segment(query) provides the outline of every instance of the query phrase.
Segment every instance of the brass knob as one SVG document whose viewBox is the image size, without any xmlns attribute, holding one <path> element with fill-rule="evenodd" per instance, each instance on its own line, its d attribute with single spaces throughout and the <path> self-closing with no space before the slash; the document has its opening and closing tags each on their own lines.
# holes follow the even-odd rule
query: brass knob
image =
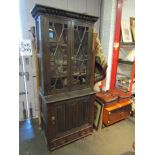
<svg viewBox="0 0 155 155">
<path fill-rule="evenodd" d="M 55 125 L 55 116 L 52 116 L 51 119 L 53 125 Z"/>
<path fill-rule="evenodd" d="M 51 119 L 52 121 L 55 120 L 55 116 L 52 116 Z"/>
</svg>

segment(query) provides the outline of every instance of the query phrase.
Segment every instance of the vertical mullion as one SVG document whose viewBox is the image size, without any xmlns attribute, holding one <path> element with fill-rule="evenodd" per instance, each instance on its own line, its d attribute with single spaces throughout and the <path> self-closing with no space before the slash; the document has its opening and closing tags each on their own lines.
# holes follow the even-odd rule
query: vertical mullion
<svg viewBox="0 0 155 155">
<path fill-rule="evenodd" d="M 69 75 L 68 79 L 69 77 L 69 91 L 70 91 L 72 86 L 73 80 L 72 76 L 73 72 L 73 61 L 72 63 L 73 59 L 72 61 L 74 46 L 74 24 L 72 20 L 69 21 L 68 34 L 69 38 L 68 43 L 69 47 L 68 50 L 69 48 L 68 52 L 68 56 L 69 70 L 68 75 Z"/>
</svg>

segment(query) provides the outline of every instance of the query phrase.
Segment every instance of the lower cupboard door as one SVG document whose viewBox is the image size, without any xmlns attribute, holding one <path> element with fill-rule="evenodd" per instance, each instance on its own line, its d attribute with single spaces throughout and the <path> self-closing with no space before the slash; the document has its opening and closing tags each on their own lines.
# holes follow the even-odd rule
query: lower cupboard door
<svg viewBox="0 0 155 155">
<path fill-rule="evenodd" d="M 89 124 L 89 118 L 91 114 L 91 108 L 93 104 L 90 102 L 89 101 L 89 97 L 81 97 L 83 98 L 79 98 L 66 101 L 62 101 L 53 105 L 52 106 L 51 111 L 52 111 L 49 115 L 49 126 L 48 131 L 51 138 L 53 137 L 57 137 L 61 136 L 67 132 L 68 132 L 84 125 Z"/>
</svg>

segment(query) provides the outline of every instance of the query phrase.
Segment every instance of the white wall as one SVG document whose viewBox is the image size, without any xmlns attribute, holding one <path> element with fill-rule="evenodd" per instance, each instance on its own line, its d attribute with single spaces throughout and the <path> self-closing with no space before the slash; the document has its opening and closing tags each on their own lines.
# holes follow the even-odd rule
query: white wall
<svg viewBox="0 0 155 155">
<path fill-rule="evenodd" d="M 20 17 L 21 23 L 21 28 L 22 32 L 21 32 L 23 40 L 24 39 L 31 39 L 31 34 L 27 31 L 31 28 L 30 27 L 34 25 L 34 20 L 32 17 L 30 12 L 33 7 L 36 3 L 48 6 L 59 8 L 66 10 L 82 13 L 85 13 L 96 16 L 100 16 L 100 6 L 101 0 L 19 0 Z M 98 33 L 99 31 L 99 22 L 101 21 L 98 21 L 95 25 Z"/>
<path fill-rule="evenodd" d="M 108 90 L 110 85 L 111 70 L 112 60 L 113 45 L 114 31 L 115 25 L 116 9 L 116 0 L 102 0 L 102 4 L 101 17 L 101 28 L 100 35 L 101 41 L 105 55 L 108 65 L 106 79 L 106 84 L 105 89 Z"/>
<path fill-rule="evenodd" d="M 122 16 L 122 20 L 129 20 L 131 16 L 132 17 L 135 17 L 135 0 L 125 0 L 123 1 Z"/>
</svg>

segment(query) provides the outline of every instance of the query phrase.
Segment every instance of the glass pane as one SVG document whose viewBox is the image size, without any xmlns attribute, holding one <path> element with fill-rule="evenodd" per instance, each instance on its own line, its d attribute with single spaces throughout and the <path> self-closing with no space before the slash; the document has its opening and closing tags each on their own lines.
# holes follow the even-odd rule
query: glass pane
<svg viewBox="0 0 155 155">
<path fill-rule="evenodd" d="M 73 61 L 73 84 L 85 84 L 86 82 L 86 76 L 87 72 L 86 74 L 87 70 L 86 72 L 87 68 L 87 61 L 80 60 L 82 61 Z"/>
<path fill-rule="evenodd" d="M 57 35 L 57 38 L 60 38 L 61 33 L 62 35 L 63 29 L 63 24 L 58 23 L 54 23 L 54 27 Z"/>
<path fill-rule="evenodd" d="M 67 24 L 54 23 L 50 23 L 49 26 L 49 43 L 50 61 L 50 67 L 51 73 L 50 71 L 51 83 L 51 88 L 52 90 L 57 89 L 61 89 L 67 87 L 67 70 L 68 72 L 67 65 L 68 65 L 67 58 L 67 51 L 68 33 Z"/>
<path fill-rule="evenodd" d="M 74 51 L 72 59 L 73 69 L 73 74 L 72 78 L 73 84 L 77 84 L 79 85 L 86 84 L 87 78 L 87 72 L 88 56 L 88 27 L 76 26 L 74 26 Z"/>
</svg>

